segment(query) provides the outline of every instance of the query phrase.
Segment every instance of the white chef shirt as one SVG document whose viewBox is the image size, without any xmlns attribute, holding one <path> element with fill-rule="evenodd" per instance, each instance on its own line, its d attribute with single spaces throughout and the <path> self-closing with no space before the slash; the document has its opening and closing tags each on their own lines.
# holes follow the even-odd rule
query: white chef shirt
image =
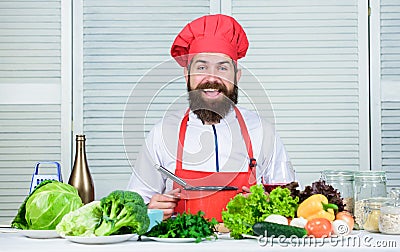
<svg viewBox="0 0 400 252">
<path fill-rule="evenodd" d="M 234 110 L 232 109 L 217 125 L 204 125 L 197 115 L 190 111 L 184 144 L 182 165 L 183 169 L 212 172 L 216 172 L 217 162 L 216 158 L 218 153 L 219 172 L 248 171 L 249 159 L 246 148 Z M 135 163 L 127 189 L 138 192 L 148 204 L 153 194 L 163 193 L 172 189 L 172 182 L 155 169 L 154 164 L 161 165 L 173 173 L 176 167 L 177 147 L 179 135 L 180 124 L 186 111 L 179 111 L 168 114 L 159 122 L 153 128 L 149 133 Z M 257 160 L 256 173 L 258 184 L 263 180 L 267 182 L 289 182 L 295 180 L 295 173 L 291 166 L 286 164 L 290 161 L 282 142 L 272 125 L 263 120 L 255 113 L 244 108 L 238 107 L 246 124 L 253 148 L 253 156 Z"/>
</svg>

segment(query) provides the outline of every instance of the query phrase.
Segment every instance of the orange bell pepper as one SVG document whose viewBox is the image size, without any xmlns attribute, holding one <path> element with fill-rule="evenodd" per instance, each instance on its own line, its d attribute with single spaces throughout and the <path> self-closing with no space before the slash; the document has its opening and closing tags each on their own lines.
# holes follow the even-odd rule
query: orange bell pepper
<svg viewBox="0 0 400 252">
<path fill-rule="evenodd" d="M 302 217 L 308 220 L 314 219 L 317 218 L 323 218 L 327 219 L 331 221 L 335 220 L 335 214 L 334 210 L 338 210 L 338 209 L 337 205 L 328 203 L 328 199 L 324 195 L 320 194 L 314 194 L 299 204 L 297 211 L 297 217 Z"/>
</svg>

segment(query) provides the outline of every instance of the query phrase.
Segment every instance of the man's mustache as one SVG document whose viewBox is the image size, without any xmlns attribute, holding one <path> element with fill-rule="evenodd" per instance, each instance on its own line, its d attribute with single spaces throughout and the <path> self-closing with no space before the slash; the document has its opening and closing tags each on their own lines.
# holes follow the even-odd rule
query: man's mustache
<svg viewBox="0 0 400 252">
<path fill-rule="evenodd" d="M 215 89 L 226 94 L 228 91 L 227 87 L 223 84 L 212 82 L 207 82 L 198 85 L 195 90 L 208 89 Z"/>
</svg>

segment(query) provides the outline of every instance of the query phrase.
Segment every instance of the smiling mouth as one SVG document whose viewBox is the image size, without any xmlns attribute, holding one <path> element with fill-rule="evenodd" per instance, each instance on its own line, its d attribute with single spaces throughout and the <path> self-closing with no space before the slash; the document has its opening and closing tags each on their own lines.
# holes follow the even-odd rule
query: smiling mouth
<svg viewBox="0 0 400 252">
<path fill-rule="evenodd" d="M 203 91 L 207 97 L 217 97 L 221 92 L 221 90 L 217 89 L 213 89 L 207 88 L 209 89 L 203 89 Z"/>
</svg>

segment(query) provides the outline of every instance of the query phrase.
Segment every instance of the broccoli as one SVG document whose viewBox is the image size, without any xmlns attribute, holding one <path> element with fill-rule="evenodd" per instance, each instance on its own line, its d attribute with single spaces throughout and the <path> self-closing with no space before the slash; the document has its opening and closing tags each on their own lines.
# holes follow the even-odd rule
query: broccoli
<svg viewBox="0 0 400 252">
<path fill-rule="evenodd" d="M 104 236 L 131 233 L 144 234 L 148 229 L 150 222 L 147 212 L 147 207 L 144 202 L 142 197 L 137 192 L 119 190 L 115 190 L 108 195 L 100 200 L 100 207 L 102 208 L 103 214 L 102 219 L 99 225 L 95 230 L 95 236 Z"/>
</svg>

